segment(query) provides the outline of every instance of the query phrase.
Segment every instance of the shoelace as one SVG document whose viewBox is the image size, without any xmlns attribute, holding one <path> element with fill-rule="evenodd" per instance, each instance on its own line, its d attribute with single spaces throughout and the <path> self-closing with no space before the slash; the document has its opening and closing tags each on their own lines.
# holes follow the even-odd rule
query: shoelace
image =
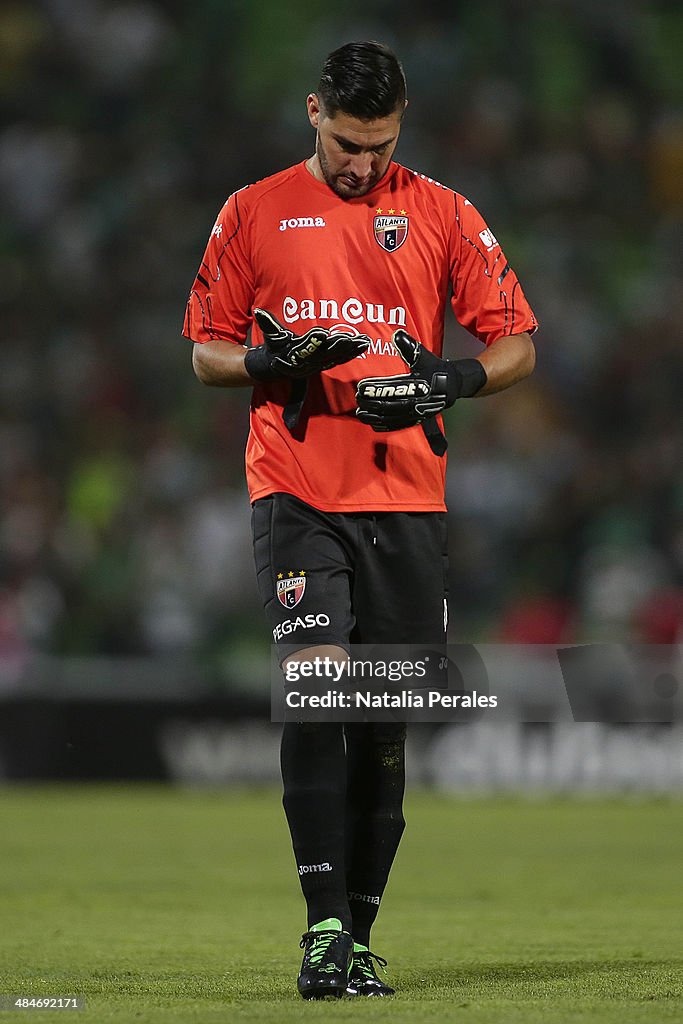
<svg viewBox="0 0 683 1024">
<path fill-rule="evenodd" d="M 372 961 L 376 961 L 379 966 L 384 969 L 387 965 L 387 960 L 378 955 L 368 950 L 354 953 L 354 968 L 357 964 L 360 970 L 366 977 L 374 980 L 378 978 Z"/>
<path fill-rule="evenodd" d="M 314 932 L 307 932 L 303 934 L 300 944 L 300 948 L 306 948 L 305 956 L 307 965 L 314 966 L 318 966 L 328 950 L 333 940 L 341 934 L 338 930 L 322 930 Z"/>
</svg>

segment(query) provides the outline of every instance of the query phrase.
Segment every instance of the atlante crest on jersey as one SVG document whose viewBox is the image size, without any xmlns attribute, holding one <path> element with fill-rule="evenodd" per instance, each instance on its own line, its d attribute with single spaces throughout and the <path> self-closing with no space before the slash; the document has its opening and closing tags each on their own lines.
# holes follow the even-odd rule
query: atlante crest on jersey
<svg viewBox="0 0 683 1024">
<path fill-rule="evenodd" d="M 393 252 L 403 244 L 408 234 L 409 220 L 408 216 L 390 215 L 375 215 L 374 220 L 374 237 L 378 244 L 388 252 Z"/>
<path fill-rule="evenodd" d="M 279 573 L 276 583 L 276 588 L 278 599 L 283 606 L 290 609 L 296 607 L 303 597 L 306 584 L 305 572 L 297 575 L 290 571 L 289 573 Z"/>
</svg>

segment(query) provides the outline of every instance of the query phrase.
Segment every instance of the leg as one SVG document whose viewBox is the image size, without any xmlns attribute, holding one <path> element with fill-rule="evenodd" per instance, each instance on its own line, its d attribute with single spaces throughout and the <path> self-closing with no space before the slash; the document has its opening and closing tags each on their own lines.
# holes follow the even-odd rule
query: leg
<svg viewBox="0 0 683 1024">
<path fill-rule="evenodd" d="M 297 983 L 300 994 L 306 999 L 342 996 L 346 990 L 353 957 L 353 939 L 351 933 L 351 917 L 346 889 L 345 840 L 346 758 L 342 725 L 338 723 L 286 722 L 282 731 L 281 764 L 284 790 L 283 803 L 289 826 L 302 889 L 307 905 L 308 930 L 303 937 L 304 956 Z M 326 656 L 339 661 L 347 657 L 343 648 L 320 646 L 302 651 L 289 657 L 284 664 Z"/>
<path fill-rule="evenodd" d="M 281 766 L 283 782 L 283 803 L 289 827 L 302 890 L 306 902 L 309 928 L 327 919 L 338 919 L 343 930 L 351 931 L 351 916 L 347 894 L 345 862 L 345 830 L 347 774 L 343 727 L 340 723 L 314 722 L 286 722 L 283 729 L 281 748 Z M 285 663 L 327 656 L 337 661 L 346 659 L 345 652 L 340 648 L 322 646 L 305 650 L 289 657 Z"/>
<path fill-rule="evenodd" d="M 446 515 L 438 513 L 380 513 L 358 519 L 358 563 L 364 570 L 356 574 L 352 601 L 357 621 L 354 637 L 361 643 L 390 645 L 404 643 L 407 631 L 410 643 L 443 649 L 446 639 L 446 608 L 448 575 Z M 405 825 L 402 810 L 405 781 L 405 725 L 388 723 L 371 725 L 346 726 L 347 752 L 347 876 L 354 940 L 368 947 L 370 934 Z"/>
<path fill-rule="evenodd" d="M 304 957 L 298 980 L 298 992 L 306 999 L 342 995 L 346 988 L 353 951 L 350 914 L 346 892 L 345 851 L 346 758 L 342 724 L 287 722 L 283 730 L 281 749 L 284 808 L 290 830 L 299 878 L 307 906 L 308 929 L 302 939 Z M 351 574 L 343 532 L 343 517 L 326 515 L 288 495 L 280 494 L 255 502 L 253 524 L 257 578 L 282 665 L 326 655 L 337 661 L 346 659 L 345 646 L 353 626 L 349 581 Z"/>
<path fill-rule="evenodd" d="M 405 726 L 401 724 L 349 724 L 345 728 L 347 751 L 347 859 L 349 867 L 347 873 L 348 898 L 352 914 L 352 932 L 356 943 L 368 946 L 371 927 L 378 913 L 381 900 L 405 825 L 402 809 L 405 780 Z"/>
</svg>

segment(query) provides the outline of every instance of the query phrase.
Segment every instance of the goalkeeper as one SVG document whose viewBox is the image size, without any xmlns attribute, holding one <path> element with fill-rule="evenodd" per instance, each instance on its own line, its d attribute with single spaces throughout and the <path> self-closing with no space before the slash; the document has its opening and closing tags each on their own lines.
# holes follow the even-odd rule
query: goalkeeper
<svg viewBox="0 0 683 1024">
<path fill-rule="evenodd" d="M 207 385 L 253 388 L 246 456 L 257 577 L 268 623 L 282 663 L 328 656 L 338 661 L 353 643 L 443 644 L 447 628 L 446 445 L 439 413 L 457 401 L 506 389 L 533 371 L 535 317 L 496 238 L 476 208 L 459 193 L 393 160 L 407 103 L 405 78 L 397 57 L 379 42 L 348 43 L 327 56 L 317 88 L 307 96 L 307 115 L 315 134 L 315 153 L 299 163 L 232 194 L 219 213 L 188 300 L 183 334 L 193 341 L 193 366 L 198 379 Z M 283 802 L 308 915 L 297 987 L 303 998 L 390 996 L 394 989 L 377 967 L 385 963 L 372 950 L 370 937 L 404 827 L 404 724 L 287 723 L 282 738 Z M 441 352 L 447 308 L 485 346 L 476 359 L 446 361 Z"/>
</svg>

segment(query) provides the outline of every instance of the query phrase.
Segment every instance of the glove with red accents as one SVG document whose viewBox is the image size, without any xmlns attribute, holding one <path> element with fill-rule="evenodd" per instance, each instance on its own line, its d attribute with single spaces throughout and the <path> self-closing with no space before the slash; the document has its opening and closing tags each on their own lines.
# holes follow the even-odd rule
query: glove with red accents
<svg viewBox="0 0 683 1024">
<path fill-rule="evenodd" d="M 245 369 L 254 380 L 266 382 L 285 378 L 304 378 L 349 361 L 367 350 L 371 340 L 363 335 L 354 336 L 348 333 L 331 333 L 325 328 L 315 326 L 303 336 L 297 336 L 285 327 L 268 311 L 255 308 L 254 316 L 264 336 L 264 344 L 248 349 L 245 358 Z"/>
<path fill-rule="evenodd" d="M 391 340 L 410 369 L 408 374 L 362 379 L 357 386 L 357 417 L 378 432 L 400 430 L 422 423 L 453 405 L 458 398 L 474 396 L 486 384 L 487 376 L 483 366 L 478 360 L 471 358 L 449 361 L 436 356 L 403 330 L 398 329 Z"/>
</svg>

